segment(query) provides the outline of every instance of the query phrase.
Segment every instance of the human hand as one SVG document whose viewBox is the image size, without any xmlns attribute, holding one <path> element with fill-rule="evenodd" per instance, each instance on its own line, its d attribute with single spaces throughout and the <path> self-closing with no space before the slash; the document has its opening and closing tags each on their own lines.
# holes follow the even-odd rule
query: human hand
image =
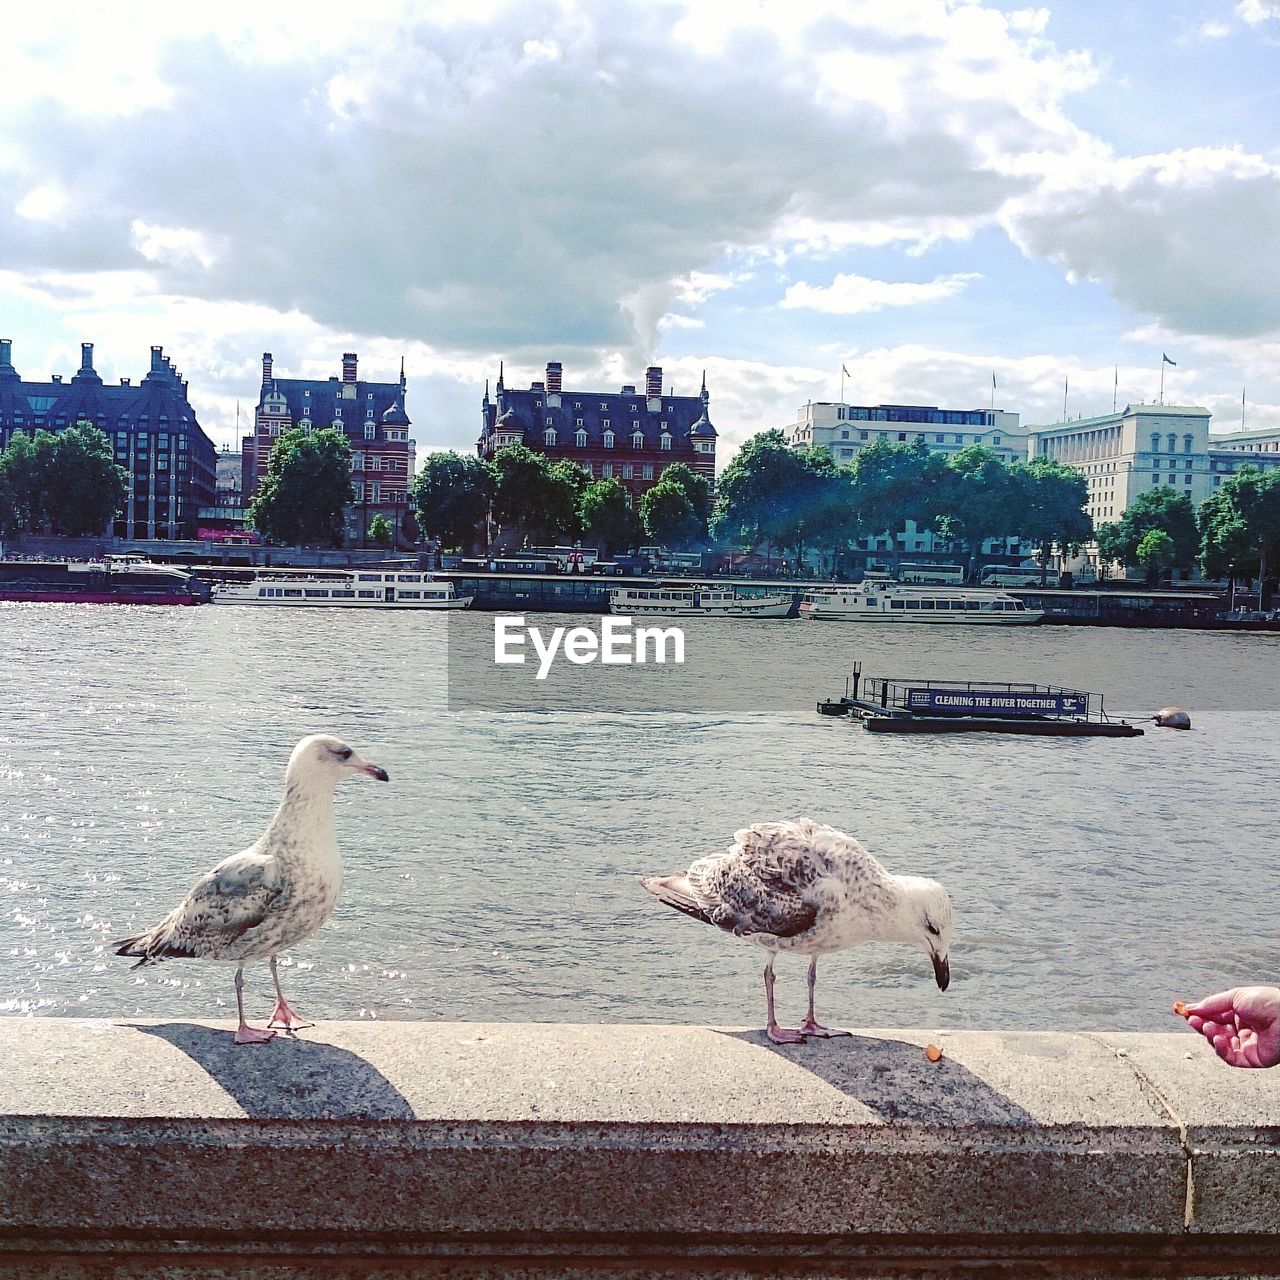
<svg viewBox="0 0 1280 1280">
<path fill-rule="evenodd" d="M 1179 1001 L 1174 1004 L 1174 1012 L 1185 1018 L 1190 1026 L 1208 1040 L 1218 1055 L 1230 1065 L 1240 1067 L 1270 1067 L 1280 1063 L 1280 988 L 1272 986 L 1250 986 L 1230 989 L 1189 1004 Z"/>
</svg>

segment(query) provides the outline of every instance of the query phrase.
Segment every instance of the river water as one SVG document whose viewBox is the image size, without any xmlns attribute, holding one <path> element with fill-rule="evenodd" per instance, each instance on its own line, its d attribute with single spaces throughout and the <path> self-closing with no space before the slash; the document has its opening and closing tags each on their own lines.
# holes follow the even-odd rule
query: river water
<svg viewBox="0 0 1280 1280">
<path fill-rule="evenodd" d="M 227 1017 L 234 1009 L 230 967 L 181 960 L 136 972 L 107 943 L 159 920 L 201 871 L 255 839 L 272 812 L 291 745 L 305 732 L 336 731 L 391 772 L 390 786 L 352 780 L 338 791 L 338 825 L 348 884 L 330 924 L 289 956 L 284 985 L 296 1007 L 319 1018 L 484 1019 L 761 1023 L 763 1007 L 758 949 L 658 906 L 635 885 L 635 874 L 678 869 L 752 820 L 811 816 L 855 833 L 894 870 L 936 876 L 949 887 L 958 913 L 949 992 L 937 992 L 926 957 L 903 947 L 864 948 L 822 962 L 819 1014 L 858 1026 L 1174 1029 L 1169 1003 L 1242 981 L 1280 980 L 1280 894 L 1274 790 L 1280 751 L 1280 640 L 1264 635 L 1098 629 L 875 626 L 795 621 L 700 624 L 689 629 L 697 673 L 735 696 L 711 698 L 673 685 L 667 714 L 629 714 L 604 696 L 569 699 L 575 710 L 478 710 L 445 679 L 449 664 L 478 688 L 492 675 L 493 616 L 0 604 L 5 669 L 0 698 L 0 1013 L 121 1017 Z M 873 675 L 1049 681 L 1104 692 L 1113 715 L 1178 703 L 1193 713 L 1192 733 L 1153 730 L 1134 740 L 882 736 L 814 714 L 816 699 L 838 693 L 853 659 Z M 802 1014 L 803 965 L 779 960 L 781 1015 Z M 269 1012 L 269 976 L 261 964 L 246 975 L 250 1009 Z M 582 667 L 602 691 L 611 673 Z"/>
</svg>

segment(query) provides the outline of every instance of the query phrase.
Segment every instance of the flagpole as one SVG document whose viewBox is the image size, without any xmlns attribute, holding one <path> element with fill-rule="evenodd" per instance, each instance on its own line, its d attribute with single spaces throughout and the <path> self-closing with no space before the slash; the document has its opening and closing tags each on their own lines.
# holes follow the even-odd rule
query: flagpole
<svg viewBox="0 0 1280 1280">
<path fill-rule="evenodd" d="M 840 402 L 843 406 L 845 399 L 844 389 L 845 383 L 845 368 L 842 362 L 841 377 Z"/>
<path fill-rule="evenodd" d="M 1118 388 L 1118 366 L 1116 364 L 1113 387 L 1113 414 L 1117 411 Z"/>
<path fill-rule="evenodd" d="M 1166 361 L 1162 354 L 1162 360 L 1160 368 L 1160 386 L 1158 403 L 1162 405 L 1163 403 L 1164 366 Z"/>
<path fill-rule="evenodd" d="M 1247 388 L 1242 388 L 1241 429 L 1242 433 L 1245 429 L 1245 397 Z"/>
<path fill-rule="evenodd" d="M 1063 414 L 1063 419 L 1064 424 L 1067 420 L 1067 407 L 1068 393 L 1069 377 L 1064 376 L 1064 391 Z"/>
<path fill-rule="evenodd" d="M 990 409 L 994 411 L 994 396 L 996 388 L 996 377 L 995 372 L 993 369 L 992 378 L 992 385 L 990 401 Z"/>
</svg>

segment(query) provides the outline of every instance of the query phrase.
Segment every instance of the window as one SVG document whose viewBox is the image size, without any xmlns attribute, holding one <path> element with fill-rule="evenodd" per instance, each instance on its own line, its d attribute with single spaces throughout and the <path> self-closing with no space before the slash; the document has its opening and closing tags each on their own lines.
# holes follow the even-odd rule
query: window
<svg viewBox="0 0 1280 1280">
<path fill-rule="evenodd" d="M 544 446 L 555 446 L 557 441 L 557 433 L 554 428 L 548 428 L 544 433 Z"/>
<path fill-rule="evenodd" d="M 843 440 L 849 440 L 849 430 L 842 430 L 839 437 Z"/>
<path fill-rule="evenodd" d="M 584 429 L 580 429 L 575 434 L 575 445 L 580 448 L 585 448 L 587 444 L 587 433 Z"/>
<path fill-rule="evenodd" d="M 643 465 L 642 472 L 642 478 L 648 480 L 654 479 L 654 465 L 647 463 Z"/>
<path fill-rule="evenodd" d="M 1151 437 L 1151 451 L 1155 453 L 1159 452 L 1160 444 L 1160 437 L 1158 433 L 1153 433 Z"/>
<path fill-rule="evenodd" d="M 945 435 L 941 433 L 935 434 L 935 443 L 940 444 L 945 443 Z M 866 433 L 862 433 L 864 439 Z"/>
<path fill-rule="evenodd" d="M 622 479 L 634 479 L 633 464 L 628 463 L 622 465 Z"/>
<path fill-rule="evenodd" d="M 1183 436 L 1183 453 L 1190 453 L 1192 450 L 1193 437 L 1189 434 Z"/>
<path fill-rule="evenodd" d="M 640 424 L 638 420 L 633 420 L 632 423 L 633 432 L 640 432 Z"/>
<path fill-rule="evenodd" d="M 600 402 L 599 406 L 601 410 L 607 410 L 609 406 L 607 402 Z"/>
<path fill-rule="evenodd" d="M 615 435 L 611 430 L 605 430 L 603 437 L 603 446 L 607 449 L 612 449 L 614 446 Z"/>
<path fill-rule="evenodd" d="M 660 449 L 664 451 L 670 451 L 672 443 L 672 437 L 669 433 L 664 431 L 660 438 Z"/>
<path fill-rule="evenodd" d="M 552 417 L 548 416 L 544 418 L 544 426 L 550 427 L 554 425 L 554 421 Z"/>
<path fill-rule="evenodd" d="M 364 430 L 364 439 L 369 440 L 375 439 L 376 434 L 376 425 L 371 421 L 365 423 Z"/>
<path fill-rule="evenodd" d="M 906 432 L 897 432 L 897 438 L 899 442 L 905 442 L 907 438 Z"/>
<path fill-rule="evenodd" d="M 609 463 L 603 463 L 601 469 L 602 478 L 611 478 L 613 475 L 613 464 Z"/>
<path fill-rule="evenodd" d="M 643 449 L 644 439 L 642 432 L 636 431 L 631 438 L 632 447 L 637 450 Z"/>
<path fill-rule="evenodd" d="M 575 426 L 581 428 L 583 425 L 583 419 L 579 417 L 580 418 L 575 418 Z M 586 434 L 582 432 L 578 434 Z"/>
<path fill-rule="evenodd" d="M 342 416 L 342 409 L 340 405 L 335 408 L 335 417 L 340 420 Z"/>
</svg>

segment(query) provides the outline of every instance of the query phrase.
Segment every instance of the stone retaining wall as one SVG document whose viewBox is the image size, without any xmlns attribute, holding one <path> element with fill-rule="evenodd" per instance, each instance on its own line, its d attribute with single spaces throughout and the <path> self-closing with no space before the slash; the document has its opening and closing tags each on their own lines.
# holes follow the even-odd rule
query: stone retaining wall
<svg viewBox="0 0 1280 1280">
<path fill-rule="evenodd" d="M 623 1276 L 1280 1275 L 1280 1072 L 1230 1070 L 1191 1035 L 861 1031 L 854 1038 L 775 1048 L 758 1032 L 683 1027 L 337 1022 L 262 1046 L 235 1047 L 224 1024 L 0 1019 L 0 1276 Z M 944 1060 L 930 1064 L 921 1050 L 930 1039 L 944 1045 Z"/>
</svg>

